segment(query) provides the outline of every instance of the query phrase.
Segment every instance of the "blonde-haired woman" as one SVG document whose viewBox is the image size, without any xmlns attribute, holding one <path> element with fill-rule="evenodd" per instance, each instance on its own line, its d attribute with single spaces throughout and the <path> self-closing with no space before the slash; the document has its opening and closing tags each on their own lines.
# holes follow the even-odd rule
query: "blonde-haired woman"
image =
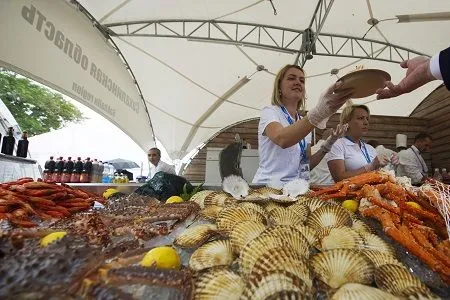
<svg viewBox="0 0 450 300">
<path fill-rule="evenodd" d="M 328 118 L 338 110 L 351 96 L 352 90 L 338 90 L 342 83 L 338 82 L 329 87 L 321 96 L 316 107 L 310 110 L 305 117 L 301 115 L 304 111 L 306 95 L 305 84 L 305 74 L 302 68 L 296 65 L 285 65 L 278 73 L 275 79 L 271 102 L 272 105 L 264 107 L 261 113 L 258 129 L 259 166 L 252 183 L 259 184 L 265 184 L 273 186 L 279 186 L 289 181 L 299 178 L 309 179 L 309 170 L 315 167 L 329 150 L 334 142 L 333 138 L 326 142 L 321 150 L 311 156 L 310 151 L 311 138 L 310 134 L 314 127 L 324 129 Z"/>
<path fill-rule="evenodd" d="M 361 140 L 368 133 L 370 115 L 370 111 L 368 107 L 364 105 L 352 105 L 344 108 L 340 118 L 340 124 L 348 124 L 347 131 L 345 137 L 339 139 L 334 143 L 328 156 L 328 166 L 331 174 L 335 182 L 370 171 L 376 170 L 386 165 L 390 162 L 394 164 L 398 164 L 398 157 L 395 155 L 391 157 L 383 156 L 377 156 L 376 150 L 370 145 Z"/>
</svg>

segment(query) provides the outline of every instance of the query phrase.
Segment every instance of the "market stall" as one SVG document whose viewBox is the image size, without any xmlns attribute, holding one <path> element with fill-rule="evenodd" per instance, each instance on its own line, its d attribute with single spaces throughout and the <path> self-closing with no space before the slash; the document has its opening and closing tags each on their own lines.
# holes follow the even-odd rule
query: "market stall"
<svg viewBox="0 0 450 300">
<path fill-rule="evenodd" d="M 355 177 L 331 187 L 309 190 L 306 194 L 289 196 L 282 190 L 267 188 L 250 189 L 244 196 L 235 198 L 224 191 L 203 190 L 190 195 L 186 189 L 181 197 L 170 197 L 167 202 L 139 193 L 111 195 L 107 201 L 73 188 L 32 181 L 27 179 L 2 185 L 0 190 L 10 217 L 1 221 L 0 242 L 1 262 L 0 297 L 22 296 L 43 299 L 57 295 L 67 297 L 130 299 L 281 299 L 348 299 L 352 297 L 359 299 L 387 298 L 434 299 L 449 297 L 449 254 L 448 234 L 442 208 L 448 204 L 448 186 L 433 181 L 421 189 L 409 187 L 388 173 L 374 172 Z M 105 208 L 90 208 L 94 201 L 101 201 Z M 350 183 L 351 189 L 341 188 Z M 11 194 L 16 202 L 8 199 Z"/>
</svg>

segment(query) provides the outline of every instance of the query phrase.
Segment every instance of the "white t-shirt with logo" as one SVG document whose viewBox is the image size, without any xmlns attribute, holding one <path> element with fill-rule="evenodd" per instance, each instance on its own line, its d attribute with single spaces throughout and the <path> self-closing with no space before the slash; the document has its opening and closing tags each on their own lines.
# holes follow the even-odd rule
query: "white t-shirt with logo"
<svg viewBox="0 0 450 300">
<path fill-rule="evenodd" d="M 333 145 L 329 153 L 328 152 L 327 162 L 334 160 L 344 160 L 344 163 L 346 171 L 350 171 L 358 169 L 366 165 L 372 161 L 377 155 L 376 150 L 370 145 L 362 142 L 364 146 L 360 148 L 359 144 L 352 141 L 344 137 L 337 140 Z M 369 160 L 368 162 L 365 156 L 365 149 L 366 149 Z"/>
<path fill-rule="evenodd" d="M 263 108 L 261 114 L 258 129 L 258 139 L 259 163 L 259 167 L 253 179 L 253 183 L 258 184 L 283 183 L 299 178 L 300 174 L 300 146 L 298 143 L 288 148 L 284 149 L 272 142 L 264 133 L 267 125 L 273 122 L 279 122 L 284 128 L 290 125 L 285 115 L 279 106 L 270 105 Z M 306 145 L 307 146 L 311 144 L 311 134 L 309 134 L 305 137 Z"/>
</svg>

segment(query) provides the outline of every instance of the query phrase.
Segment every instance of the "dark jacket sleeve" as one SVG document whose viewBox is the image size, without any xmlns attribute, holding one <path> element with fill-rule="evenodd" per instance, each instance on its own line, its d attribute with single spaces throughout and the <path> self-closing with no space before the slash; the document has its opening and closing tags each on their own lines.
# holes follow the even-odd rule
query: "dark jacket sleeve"
<svg viewBox="0 0 450 300">
<path fill-rule="evenodd" d="M 450 90 L 450 47 L 440 52 L 439 59 L 440 70 L 443 78 L 444 83 L 447 89 Z"/>
</svg>

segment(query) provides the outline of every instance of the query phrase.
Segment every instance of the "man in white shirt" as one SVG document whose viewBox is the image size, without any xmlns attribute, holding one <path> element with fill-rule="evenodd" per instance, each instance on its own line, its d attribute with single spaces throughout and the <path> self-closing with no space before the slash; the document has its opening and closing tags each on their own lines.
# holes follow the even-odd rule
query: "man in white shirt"
<svg viewBox="0 0 450 300">
<path fill-rule="evenodd" d="M 399 152 L 399 164 L 397 168 L 397 176 L 406 176 L 411 178 L 411 184 L 419 184 L 427 176 L 428 170 L 427 166 L 421 154 L 422 153 L 430 152 L 431 148 L 432 141 L 432 137 L 428 134 L 424 133 L 419 133 L 415 138 L 414 143 L 409 149 L 403 150 Z"/>
<path fill-rule="evenodd" d="M 161 161 L 161 151 L 157 148 L 151 148 L 148 152 L 148 157 L 150 164 L 150 171 L 147 180 L 151 179 L 157 173 L 162 171 L 167 173 L 176 174 L 175 171 L 174 166 Z"/>
</svg>

